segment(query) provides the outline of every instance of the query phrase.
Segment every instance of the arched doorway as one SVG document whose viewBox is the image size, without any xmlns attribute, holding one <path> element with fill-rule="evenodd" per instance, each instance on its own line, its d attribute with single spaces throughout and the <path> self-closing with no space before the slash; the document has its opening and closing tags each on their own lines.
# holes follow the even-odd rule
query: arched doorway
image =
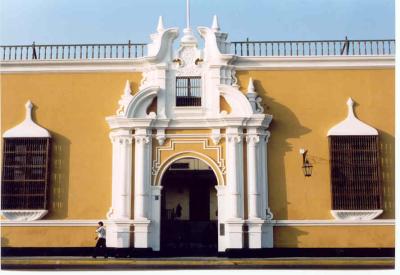
<svg viewBox="0 0 400 275">
<path fill-rule="evenodd" d="M 161 185 L 163 186 L 161 200 L 161 251 L 168 254 L 183 255 L 213 255 L 217 253 L 218 245 L 218 208 L 216 188 L 217 180 L 213 170 L 204 161 L 194 158 L 182 158 L 172 163 L 165 172 L 162 178 Z"/>
</svg>

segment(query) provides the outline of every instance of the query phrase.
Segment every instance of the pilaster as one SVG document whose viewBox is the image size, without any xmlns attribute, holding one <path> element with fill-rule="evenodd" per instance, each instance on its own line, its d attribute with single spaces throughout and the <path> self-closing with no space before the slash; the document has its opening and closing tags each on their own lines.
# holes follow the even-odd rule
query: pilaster
<svg viewBox="0 0 400 275">
<path fill-rule="evenodd" d="M 226 213 L 227 220 L 225 221 L 226 235 L 225 239 L 226 241 L 226 248 L 243 248 L 243 207 L 243 153 L 242 132 L 240 128 L 234 127 L 230 127 L 226 129 L 226 153 L 227 167 L 226 171 L 227 189 L 229 205 L 226 209 Z"/>
<path fill-rule="evenodd" d="M 150 210 L 149 196 L 151 183 L 151 147 L 152 143 L 151 130 L 146 128 L 137 128 L 135 131 L 135 162 L 134 185 L 134 223 L 135 227 L 134 242 L 134 246 L 138 248 L 145 248 L 150 247 Z"/>
<path fill-rule="evenodd" d="M 110 132 L 110 137 L 112 144 L 112 205 L 108 214 L 107 215 L 108 219 L 112 221 L 108 227 L 107 225 L 107 244 L 111 247 L 130 247 L 130 226 L 126 224 L 120 224 L 131 219 L 131 187 L 132 165 L 132 135 L 130 130 L 122 129 L 117 129 Z"/>
</svg>

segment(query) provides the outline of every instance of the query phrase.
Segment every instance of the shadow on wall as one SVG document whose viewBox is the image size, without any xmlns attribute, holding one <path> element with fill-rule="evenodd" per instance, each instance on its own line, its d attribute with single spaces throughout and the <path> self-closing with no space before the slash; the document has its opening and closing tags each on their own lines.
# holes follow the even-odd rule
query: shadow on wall
<svg viewBox="0 0 400 275">
<path fill-rule="evenodd" d="M 274 242 L 274 246 L 279 248 L 295 248 L 302 247 L 301 244 L 301 236 L 304 236 L 309 234 L 308 232 L 301 230 L 297 228 L 285 226 L 274 226 L 273 233 Z"/>
<path fill-rule="evenodd" d="M 268 164 L 269 198 L 271 210 L 274 215 L 274 219 L 288 219 L 288 206 L 290 203 L 287 199 L 287 189 L 286 174 L 284 158 L 287 152 L 293 151 L 293 146 L 286 140 L 293 138 L 298 138 L 312 131 L 310 129 L 302 126 L 294 113 L 287 107 L 277 102 L 272 98 L 267 96 L 267 92 L 262 86 L 260 82 L 256 80 L 254 83 L 255 89 L 262 98 L 262 102 L 264 109 L 264 113 L 273 115 L 273 119 L 269 129 L 271 136 L 268 145 Z"/>
<path fill-rule="evenodd" d="M 49 131 L 52 137 L 51 159 L 50 170 L 50 183 L 48 187 L 48 201 L 47 199 L 49 213 L 44 219 L 59 219 L 66 218 L 68 214 L 68 200 L 69 178 L 69 168 L 70 146 L 70 141 L 66 137 L 51 131 Z M 32 117 L 35 122 L 37 122 L 36 111 L 38 108 L 33 105 L 32 113 Z"/>
<path fill-rule="evenodd" d="M 45 218 L 55 219 L 59 219 L 66 218 L 68 215 L 69 172 L 70 145 L 70 141 L 65 137 L 57 133 L 51 132 L 52 138 L 52 155 L 51 159 L 52 161 L 50 169 L 51 171 L 51 179 L 49 189 L 49 215 Z"/>
<path fill-rule="evenodd" d="M 384 213 L 378 218 L 384 218 L 391 219 L 395 218 L 395 189 L 394 172 L 395 170 L 394 165 L 394 161 L 395 147 L 394 149 L 395 140 L 394 136 L 383 131 L 379 130 L 380 150 L 380 156 L 381 164 L 380 162 L 382 180 L 383 202 L 383 207 Z"/>
</svg>

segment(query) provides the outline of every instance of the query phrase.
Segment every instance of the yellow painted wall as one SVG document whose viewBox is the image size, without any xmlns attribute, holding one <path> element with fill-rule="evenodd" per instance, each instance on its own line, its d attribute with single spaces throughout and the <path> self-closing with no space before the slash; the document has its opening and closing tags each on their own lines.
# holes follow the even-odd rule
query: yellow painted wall
<svg viewBox="0 0 400 275">
<path fill-rule="evenodd" d="M 274 245 L 277 247 L 288 247 L 311 248 L 327 248 L 331 247 L 344 248 L 365 248 L 369 247 L 390 248 L 394 247 L 395 237 L 395 230 L 394 226 L 313 226 L 278 226 L 274 228 Z"/>
<path fill-rule="evenodd" d="M 83 227 L 1 227 L 1 243 L 2 247 L 94 247 L 96 243 L 95 238 L 97 236 L 95 232 L 97 226 L 89 227 Z"/>
<path fill-rule="evenodd" d="M 347 108 L 346 101 L 351 96 L 356 103 L 355 112 L 360 119 L 378 130 L 381 144 L 382 169 L 384 192 L 384 212 L 380 218 L 394 219 L 394 116 L 394 70 L 390 69 L 380 70 L 295 70 L 273 71 L 241 71 L 236 74 L 240 85 L 244 91 L 248 84 L 248 78 L 253 77 L 256 91 L 261 95 L 266 113 L 273 114 L 273 120 L 270 127 L 271 136 L 268 145 L 268 160 L 270 205 L 275 219 L 332 219 L 330 213 L 331 205 L 328 140 L 326 134 L 331 127 L 345 119 L 347 115 Z M 312 177 L 304 178 L 301 168 L 302 159 L 299 153 L 301 147 L 309 150 L 308 156 L 314 167 Z"/>
<path fill-rule="evenodd" d="M 141 78 L 141 73 L 55 73 L 45 74 L 36 74 L 5 74 L 1 76 L 1 119 L 2 133 L 22 122 L 25 116 L 25 103 L 29 98 L 36 107 L 34 111 L 34 120 L 50 131 L 53 137 L 51 172 L 51 183 L 50 210 L 45 219 L 104 219 L 111 203 L 111 157 L 112 147 L 109 138 L 109 128 L 104 118 L 114 114 L 118 106 L 118 101 L 124 89 L 126 80 L 132 81 L 132 90 L 137 92 L 137 86 Z"/>
<path fill-rule="evenodd" d="M 380 133 L 384 190 L 384 214 L 379 218 L 394 219 L 394 70 L 380 70 L 296 70 L 274 71 L 239 71 L 237 75 L 241 87 L 247 87 L 249 76 L 255 80 L 255 88 L 261 94 L 266 112 L 274 116 L 270 129 L 272 135 L 269 142 L 268 165 L 270 204 L 275 219 L 332 219 L 329 212 L 331 204 L 327 131 L 347 116 L 346 101 L 350 95 L 356 102 L 356 114 L 361 120 L 378 129 Z M 108 137 L 109 131 L 105 117 L 114 114 L 127 79 L 133 81 L 132 90 L 136 91 L 141 78 L 141 73 L 34 73 L 30 74 L 5 74 L 1 76 L 1 133 L 23 121 L 25 111 L 24 105 L 29 98 L 37 107 L 34 112 L 34 120 L 51 131 L 53 138 L 50 213 L 45 219 L 104 219 L 111 202 L 111 144 Z M 275 227 L 275 241 L 277 246 L 305 247 L 330 246 L 361 246 L 365 245 L 389 247 L 394 246 L 393 227 L 368 226 L 336 227 Z M 5 227 L 1 230 L 7 246 L 92 246 L 92 229 L 47 227 Z M 313 177 L 303 178 L 299 148 L 309 149 L 309 157 L 314 166 Z M 180 131 L 168 130 L 167 134 L 194 133 L 189 130 Z M 65 237 L 71 230 L 78 233 L 71 237 Z M 209 130 L 198 130 L 197 134 L 209 133 Z M 185 148 L 200 149 L 195 144 Z M 224 154 L 224 139 L 220 145 Z M 163 161 L 172 155 L 164 154 Z M 303 235 L 296 231 L 306 231 Z M 215 152 L 208 151 L 214 157 Z"/>
</svg>

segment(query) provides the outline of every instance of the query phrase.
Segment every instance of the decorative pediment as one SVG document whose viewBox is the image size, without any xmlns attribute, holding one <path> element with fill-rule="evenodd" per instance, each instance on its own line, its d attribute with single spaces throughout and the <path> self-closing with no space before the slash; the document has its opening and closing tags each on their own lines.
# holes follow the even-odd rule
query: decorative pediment
<svg viewBox="0 0 400 275">
<path fill-rule="evenodd" d="M 26 111 L 25 120 L 13 128 L 6 131 L 3 135 L 4 138 L 29 137 L 51 137 L 50 133 L 44 128 L 35 123 L 32 118 L 32 111 L 33 105 L 32 103 L 29 99 L 28 101 L 25 105 Z"/>
<path fill-rule="evenodd" d="M 347 102 L 348 109 L 348 113 L 347 118 L 333 127 L 328 131 L 328 136 L 337 136 L 344 135 L 348 136 L 353 135 L 378 135 L 377 130 L 363 122 L 358 119 L 355 115 L 353 110 L 354 102 L 350 97 Z"/>
</svg>

